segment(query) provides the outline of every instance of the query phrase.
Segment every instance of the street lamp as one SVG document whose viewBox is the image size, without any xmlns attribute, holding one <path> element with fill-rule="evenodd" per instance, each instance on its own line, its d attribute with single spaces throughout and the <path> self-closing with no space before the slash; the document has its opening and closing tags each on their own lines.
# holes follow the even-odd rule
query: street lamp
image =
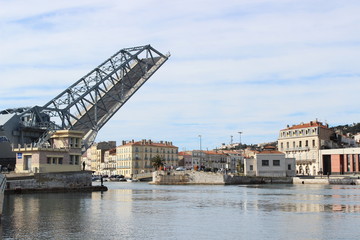
<svg viewBox="0 0 360 240">
<path fill-rule="evenodd" d="M 202 158 L 201 160 L 202 152 L 201 154 L 202 148 L 202 144 L 201 139 L 202 141 L 201 136 L 202 135 L 197 136 L 199 137 L 200 149 L 200 169 L 201 171 L 202 160 L 201 162 Z"/>
<path fill-rule="evenodd" d="M 239 133 L 238 131 L 240 138 L 239 144 L 240 158 L 240 164 L 242 164 L 241 161 L 242 158 L 243 160 L 243 157 L 241 149 L 241 134 L 244 133 L 240 131 Z M 239 169 L 241 172 L 241 167 Z"/>
<path fill-rule="evenodd" d="M 238 132 L 240 136 L 239 148 L 241 149 L 241 134 L 244 132 Z"/>
</svg>

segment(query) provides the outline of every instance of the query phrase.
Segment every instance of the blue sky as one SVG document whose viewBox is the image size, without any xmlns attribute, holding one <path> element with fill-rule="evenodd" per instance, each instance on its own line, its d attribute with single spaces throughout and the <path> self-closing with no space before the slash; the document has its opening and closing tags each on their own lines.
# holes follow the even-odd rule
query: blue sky
<svg viewBox="0 0 360 240">
<path fill-rule="evenodd" d="M 290 125 L 317 119 L 326 122 L 331 126 L 359 122 L 358 95 L 360 72 L 359 64 L 360 60 L 360 2 L 348 0 L 280 0 L 176 1 L 144 0 L 140 1 L 90 0 L 69 1 L 19 0 L 0 0 L 0 109 L 26 106 L 43 105 L 116 52 L 123 48 L 150 44 L 162 53 L 171 52 L 171 58 L 124 106 L 99 133 L 97 141 L 115 140 L 120 144 L 121 140 L 146 139 L 172 141 L 181 149 L 199 149 L 199 135 L 202 135 L 202 147 L 210 149 L 230 141 L 232 135 L 235 143 L 239 141 L 239 131 L 243 132 L 241 141 L 248 144 L 276 141 L 280 130 Z"/>
</svg>

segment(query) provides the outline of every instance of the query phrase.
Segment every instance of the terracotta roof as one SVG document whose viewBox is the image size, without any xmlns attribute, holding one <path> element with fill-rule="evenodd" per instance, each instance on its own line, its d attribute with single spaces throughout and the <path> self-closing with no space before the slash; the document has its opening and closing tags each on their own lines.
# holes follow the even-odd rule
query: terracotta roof
<svg viewBox="0 0 360 240">
<path fill-rule="evenodd" d="M 173 145 L 172 144 L 171 142 L 167 142 L 167 145 L 166 142 L 161 143 L 159 142 L 154 142 L 150 141 L 152 142 L 147 141 L 147 142 L 138 141 L 136 142 L 129 142 L 123 145 L 120 146 L 146 146 L 163 147 L 177 147 Z"/>
<path fill-rule="evenodd" d="M 283 154 L 285 153 L 275 150 L 264 150 L 260 152 L 255 153 L 258 154 Z"/>
<path fill-rule="evenodd" d="M 283 130 L 287 130 L 298 129 L 312 127 L 321 127 L 327 129 L 328 129 L 328 126 L 323 124 L 324 123 L 316 121 L 312 121 L 308 123 L 303 123 L 296 125 L 290 126 L 292 127 L 288 127 L 285 129 L 281 129 Z"/>
<path fill-rule="evenodd" d="M 201 151 L 207 154 L 218 155 L 223 155 L 225 154 L 219 151 Z"/>
<path fill-rule="evenodd" d="M 178 155 L 181 156 L 190 156 L 192 155 L 185 152 L 179 152 Z"/>
<path fill-rule="evenodd" d="M 229 150 L 219 150 L 223 153 L 228 154 L 239 154 L 240 156 L 241 153 L 235 151 Z"/>
</svg>

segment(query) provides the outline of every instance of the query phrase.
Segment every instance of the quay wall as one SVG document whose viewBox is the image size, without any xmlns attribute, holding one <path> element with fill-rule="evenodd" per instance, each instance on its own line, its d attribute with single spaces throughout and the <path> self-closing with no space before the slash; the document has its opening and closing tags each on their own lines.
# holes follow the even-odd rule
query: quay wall
<svg viewBox="0 0 360 240">
<path fill-rule="evenodd" d="M 92 171 L 78 171 L 76 172 L 67 172 L 45 173 L 36 173 L 32 176 L 25 176 L 17 175 L 7 176 L 7 185 L 5 191 L 9 193 L 38 192 L 51 192 L 84 191 L 96 191 L 101 186 L 92 186 Z"/>
<path fill-rule="evenodd" d="M 229 174 L 195 171 L 174 171 L 168 172 L 162 171 L 153 172 L 153 179 L 151 184 L 168 185 L 189 185 L 193 184 L 224 185 L 249 184 L 320 184 L 345 185 L 360 185 L 360 177 L 338 176 L 333 176 L 329 178 L 319 177 L 310 176 L 302 177 L 271 177 L 249 176 L 241 176 Z"/>
<path fill-rule="evenodd" d="M 323 178 L 308 178 L 298 177 L 294 177 L 293 179 L 293 183 L 296 184 L 322 184 L 341 185 L 360 185 L 360 179 L 352 178 L 341 177 Z"/>
<path fill-rule="evenodd" d="M 240 176 L 228 174 L 207 172 L 191 171 L 175 171 L 169 172 L 161 171 L 153 172 L 153 179 L 151 184 L 168 185 L 189 185 L 193 184 L 206 185 L 224 185 L 247 184 L 256 184 L 271 183 L 275 183 L 292 184 L 292 178 L 280 177 L 273 178 L 269 177 L 258 177 Z"/>
</svg>

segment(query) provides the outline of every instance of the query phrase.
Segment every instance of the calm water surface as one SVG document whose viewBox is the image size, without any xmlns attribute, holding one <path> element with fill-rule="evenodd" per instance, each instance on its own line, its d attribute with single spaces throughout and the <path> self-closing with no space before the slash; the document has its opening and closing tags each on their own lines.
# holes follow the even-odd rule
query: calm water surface
<svg viewBox="0 0 360 240">
<path fill-rule="evenodd" d="M 229 186 L 156 186 L 145 183 L 124 183 L 105 183 L 109 188 L 108 192 L 80 193 L 70 193 L 6 195 L 4 209 L 0 231 L 4 239 L 358 239 L 360 234 L 360 186 L 292 185 L 251 185 Z"/>
</svg>

